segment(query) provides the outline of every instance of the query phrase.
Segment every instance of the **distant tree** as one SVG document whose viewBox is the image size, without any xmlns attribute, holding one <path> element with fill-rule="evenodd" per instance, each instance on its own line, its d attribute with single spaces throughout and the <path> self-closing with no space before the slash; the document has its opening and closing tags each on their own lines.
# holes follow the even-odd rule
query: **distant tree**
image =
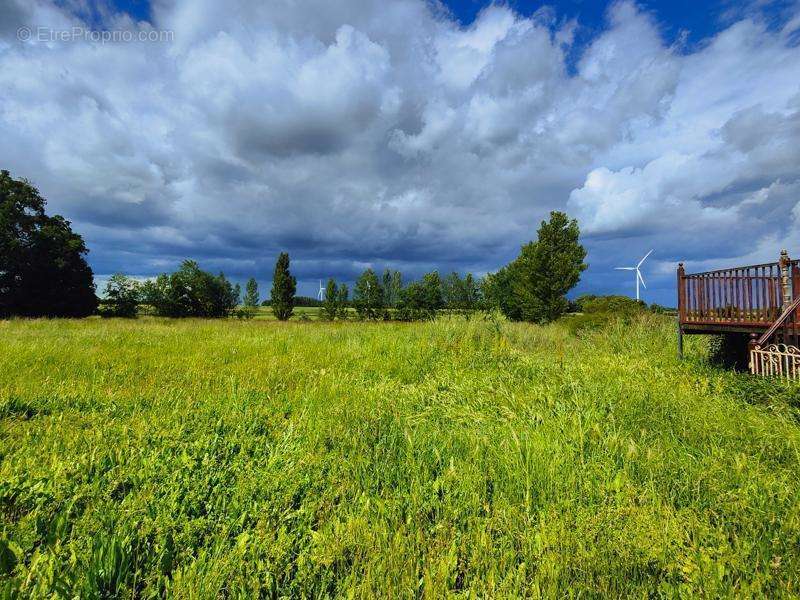
<svg viewBox="0 0 800 600">
<path fill-rule="evenodd" d="M 426 291 L 422 282 L 415 281 L 410 283 L 401 290 L 401 297 L 396 315 L 399 320 L 407 321 L 430 318 L 431 314 L 427 307 L 426 300 Z"/>
<path fill-rule="evenodd" d="M 234 286 L 227 279 L 223 273 L 216 276 L 201 269 L 195 261 L 185 260 L 177 271 L 170 275 L 161 274 L 154 280 L 147 281 L 142 287 L 142 301 L 152 306 L 157 315 L 172 317 L 200 317 L 215 318 L 228 316 L 236 308 L 238 300 Z"/>
<path fill-rule="evenodd" d="M 296 279 L 291 274 L 289 269 L 290 261 L 288 253 L 283 252 L 279 256 L 275 268 L 271 293 L 271 304 L 273 312 L 278 320 L 287 320 L 292 316 L 294 304 L 294 298 L 296 290 Z"/>
<path fill-rule="evenodd" d="M 259 294 L 257 281 L 251 277 L 246 284 L 244 300 L 243 302 L 244 306 L 255 309 L 259 304 Z"/>
<path fill-rule="evenodd" d="M 455 310 L 474 310 L 478 305 L 480 298 L 480 287 L 470 272 L 462 279 L 457 272 L 451 272 L 442 282 L 442 293 L 444 304 L 447 308 Z"/>
<path fill-rule="evenodd" d="M 383 274 L 384 303 L 388 307 L 392 308 L 397 307 L 400 301 L 400 295 L 402 288 L 402 276 L 400 272 L 395 270 L 386 269 Z"/>
<path fill-rule="evenodd" d="M 434 271 L 424 275 L 422 279 L 422 284 L 424 292 L 424 297 L 425 307 L 433 316 L 437 310 L 442 308 L 444 304 L 442 294 L 442 283 L 438 271 Z"/>
<path fill-rule="evenodd" d="M 83 317 L 93 313 L 97 307 L 93 274 L 84 257 L 88 251 L 81 236 L 73 232 L 68 221 L 58 215 L 50 217 L 45 212 L 46 201 L 32 185 L 24 179 L 16 180 L 4 169 L 0 174 L 0 318 L 16 315 L 20 316 Z"/>
<path fill-rule="evenodd" d="M 136 318 L 141 295 L 140 285 L 137 281 L 119 273 L 111 276 L 104 290 L 104 298 L 101 302 L 101 315 L 108 317 Z"/>
<path fill-rule="evenodd" d="M 343 282 L 339 287 L 337 299 L 337 317 L 342 320 L 347 319 L 348 313 L 348 303 L 349 291 L 348 286 Z"/>
<path fill-rule="evenodd" d="M 552 211 L 549 221 L 542 221 L 538 233 L 537 240 L 522 247 L 521 254 L 511 265 L 511 276 L 513 293 L 517 300 L 523 320 L 538 322 L 548 322 L 557 318 L 568 309 L 566 294 L 579 282 L 581 272 L 588 267 L 583 261 L 587 253 L 579 241 L 579 228 L 576 220 L 570 219 L 562 212 Z"/>
<path fill-rule="evenodd" d="M 481 287 L 478 281 L 476 282 L 472 273 L 467 273 L 463 281 L 463 291 L 464 309 L 471 310 L 477 309 L 481 301 Z"/>
<path fill-rule="evenodd" d="M 235 303 L 237 307 L 241 302 L 242 295 L 240 283 L 236 283 L 233 287 L 233 294 L 235 298 Z"/>
<path fill-rule="evenodd" d="M 519 299 L 514 292 L 512 278 L 512 265 L 507 265 L 495 273 L 487 275 L 483 280 L 481 288 L 484 304 L 486 308 L 499 310 L 508 318 L 512 320 L 522 320 L 523 315 Z"/>
<path fill-rule="evenodd" d="M 357 281 L 354 289 L 353 302 L 357 312 L 360 317 L 366 319 L 373 319 L 377 318 L 381 315 L 384 304 L 384 294 L 383 289 L 375 273 L 372 269 L 367 269 L 362 274 Z"/>
<path fill-rule="evenodd" d="M 294 298 L 293 305 L 296 307 L 320 307 L 323 305 L 323 301 L 319 300 L 318 298 L 300 295 L 296 295 Z"/>
<path fill-rule="evenodd" d="M 337 317 L 339 310 L 339 289 L 334 279 L 330 278 L 327 283 L 322 310 L 322 313 L 325 318 L 329 320 L 333 320 Z"/>
</svg>

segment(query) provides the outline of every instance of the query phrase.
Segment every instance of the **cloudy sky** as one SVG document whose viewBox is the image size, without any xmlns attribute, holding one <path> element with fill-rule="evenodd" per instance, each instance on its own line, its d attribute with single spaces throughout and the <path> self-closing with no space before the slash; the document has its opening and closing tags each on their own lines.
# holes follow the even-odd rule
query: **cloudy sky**
<svg viewBox="0 0 800 600">
<path fill-rule="evenodd" d="M 37 184 L 53 211 L 65 215 L 86 239 L 98 281 L 116 270 L 143 277 L 174 268 L 186 256 L 241 281 L 252 275 L 267 287 L 278 251 L 289 250 L 302 293 L 315 294 L 318 278 L 354 279 L 366 266 L 398 268 L 411 278 L 433 268 L 486 273 L 511 260 L 551 209 L 564 210 L 579 220 L 590 264 L 578 291 L 601 293 L 633 293 L 633 277 L 611 270 L 655 249 L 646 269 L 646 299 L 674 305 L 674 268 L 683 259 L 690 270 L 774 260 L 783 246 L 800 257 L 800 2 L 618 2 L 605 5 L 586 1 L 489 3 L 412 0 L 125 0 L 0 0 L 0 167 Z M 104 41 L 99 34 L 128 32 L 128 40 Z"/>
</svg>

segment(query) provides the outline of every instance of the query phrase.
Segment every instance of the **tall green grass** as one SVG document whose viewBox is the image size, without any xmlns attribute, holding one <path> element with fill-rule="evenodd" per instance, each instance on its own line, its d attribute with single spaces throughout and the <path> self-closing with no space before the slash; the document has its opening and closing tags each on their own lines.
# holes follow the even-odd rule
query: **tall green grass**
<svg viewBox="0 0 800 600">
<path fill-rule="evenodd" d="M 400 324 L 137 320 L 0 321 L 0 590 L 23 597 L 352 597 L 665 596 L 790 596 L 800 593 L 800 431 L 796 388 L 715 369 L 707 365 L 702 340 L 690 338 L 685 362 L 675 359 L 673 321 L 646 315 L 630 324 L 572 334 L 561 324 L 542 327 L 479 319 Z"/>
</svg>

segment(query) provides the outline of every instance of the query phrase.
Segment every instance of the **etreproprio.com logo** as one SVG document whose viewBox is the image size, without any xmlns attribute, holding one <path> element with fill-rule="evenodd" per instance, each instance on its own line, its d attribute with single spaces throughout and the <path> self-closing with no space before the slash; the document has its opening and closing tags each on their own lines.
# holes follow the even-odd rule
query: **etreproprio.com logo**
<svg viewBox="0 0 800 600">
<path fill-rule="evenodd" d="M 17 29 L 17 39 L 22 42 L 77 42 L 81 41 L 95 43 L 131 43 L 138 42 L 161 43 L 174 41 L 174 32 L 170 30 L 158 30 L 154 29 L 136 30 L 123 29 L 115 30 L 99 30 L 76 26 L 68 29 L 57 29 L 46 27 L 37 27 L 33 28 L 25 26 Z"/>
</svg>

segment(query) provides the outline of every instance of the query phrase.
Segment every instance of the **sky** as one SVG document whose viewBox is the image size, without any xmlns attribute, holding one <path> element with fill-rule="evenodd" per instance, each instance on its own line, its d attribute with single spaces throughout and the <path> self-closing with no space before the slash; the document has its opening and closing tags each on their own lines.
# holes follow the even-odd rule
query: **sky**
<svg viewBox="0 0 800 600">
<path fill-rule="evenodd" d="M 352 282 L 366 267 L 399 269 L 409 281 L 432 269 L 486 274 L 512 260 L 553 209 L 578 219 L 589 265 L 575 293 L 635 293 L 633 276 L 613 267 L 634 265 L 649 249 L 655 251 L 643 266 L 645 300 L 675 306 L 675 269 L 680 260 L 692 271 L 776 260 L 782 247 L 800 257 L 800 1 L 632 2 L 561 1 L 552 3 L 407 0 L 229 0 L 0 0 L 0 168 L 31 181 L 48 201 L 49 211 L 66 216 L 90 247 L 89 261 L 100 285 L 115 271 L 143 278 L 174 269 L 188 257 L 239 282 L 256 276 L 266 297 L 277 253 L 288 250 L 301 293 L 315 296 L 319 278 Z"/>
</svg>

